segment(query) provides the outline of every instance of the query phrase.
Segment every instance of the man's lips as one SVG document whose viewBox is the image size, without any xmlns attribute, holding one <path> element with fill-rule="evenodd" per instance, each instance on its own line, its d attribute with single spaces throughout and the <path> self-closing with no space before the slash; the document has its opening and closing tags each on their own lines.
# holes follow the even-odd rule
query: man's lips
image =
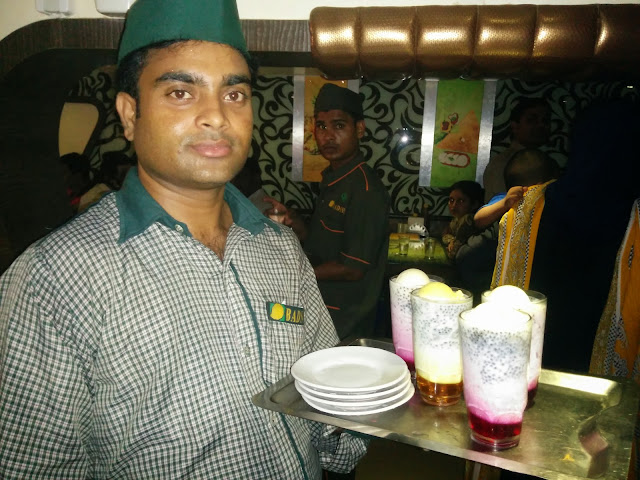
<svg viewBox="0 0 640 480">
<path fill-rule="evenodd" d="M 228 141 L 222 140 L 216 141 L 206 141 L 195 143 L 189 146 L 200 155 L 205 157 L 214 158 L 223 157 L 231 153 L 231 147 Z"/>
<path fill-rule="evenodd" d="M 321 152 L 328 152 L 326 153 L 334 152 L 338 150 L 338 146 L 333 144 L 326 144 L 328 145 L 323 145 L 320 149 Z"/>
</svg>

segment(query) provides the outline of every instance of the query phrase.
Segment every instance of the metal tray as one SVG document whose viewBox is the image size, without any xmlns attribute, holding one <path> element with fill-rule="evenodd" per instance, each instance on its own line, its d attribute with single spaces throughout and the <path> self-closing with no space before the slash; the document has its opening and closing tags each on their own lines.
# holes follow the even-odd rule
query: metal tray
<svg viewBox="0 0 640 480">
<path fill-rule="evenodd" d="M 418 393 L 407 403 L 393 410 L 377 414 L 358 416 L 340 416 L 321 412 L 307 405 L 295 388 L 293 378 L 289 375 L 253 397 L 253 403 L 259 407 L 344 428 L 356 432 L 412 445 L 504 469 L 548 479 L 563 480 L 591 478 L 626 479 L 629 465 L 634 427 L 638 413 L 639 391 L 635 383 L 625 379 L 587 376 L 542 369 L 538 390 L 533 406 L 525 412 L 519 446 L 510 449 L 496 452 L 471 441 L 464 401 L 450 407 L 433 407 L 422 402 Z M 370 339 L 359 339 L 348 344 L 382 348 L 393 352 L 392 342 Z"/>
</svg>

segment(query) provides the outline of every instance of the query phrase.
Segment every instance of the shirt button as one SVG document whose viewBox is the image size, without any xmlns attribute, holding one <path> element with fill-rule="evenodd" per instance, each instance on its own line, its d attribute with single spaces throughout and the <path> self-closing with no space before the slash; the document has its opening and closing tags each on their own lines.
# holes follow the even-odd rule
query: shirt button
<svg viewBox="0 0 640 480">
<path fill-rule="evenodd" d="M 183 233 L 184 229 L 181 225 L 177 224 L 175 226 L 175 230 L 180 233 Z"/>
</svg>

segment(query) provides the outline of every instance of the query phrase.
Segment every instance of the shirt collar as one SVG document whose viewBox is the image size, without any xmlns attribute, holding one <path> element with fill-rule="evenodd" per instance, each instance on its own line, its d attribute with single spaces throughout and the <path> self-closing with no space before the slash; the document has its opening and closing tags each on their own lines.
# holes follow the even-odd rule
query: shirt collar
<svg viewBox="0 0 640 480">
<path fill-rule="evenodd" d="M 116 194 L 116 203 L 120 219 L 120 231 L 118 243 L 123 243 L 143 232 L 151 225 L 156 222 L 181 232 L 188 236 L 192 236 L 186 224 L 175 219 L 165 211 L 147 191 L 140 181 L 136 167 L 129 170 L 121 188 Z M 280 233 L 280 226 L 263 215 L 258 210 L 233 184 L 227 183 L 225 187 L 224 198 L 230 208 L 234 222 L 239 226 L 247 230 L 253 235 L 260 233 L 266 225 L 270 226 L 275 232 Z"/>
<path fill-rule="evenodd" d="M 342 177 L 346 176 L 354 170 L 360 163 L 364 162 L 364 157 L 360 151 L 352 160 L 340 166 L 338 169 L 334 170 L 329 166 L 322 171 L 322 183 L 327 184 L 333 182 Z"/>
</svg>

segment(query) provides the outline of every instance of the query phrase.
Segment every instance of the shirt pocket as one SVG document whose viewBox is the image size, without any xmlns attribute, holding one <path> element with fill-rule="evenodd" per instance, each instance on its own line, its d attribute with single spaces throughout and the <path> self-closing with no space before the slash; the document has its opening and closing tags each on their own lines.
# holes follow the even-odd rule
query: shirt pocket
<svg viewBox="0 0 640 480">
<path fill-rule="evenodd" d="M 330 234 L 343 235 L 345 228 L 345 220 L 346 208 L 345 213 L 341 213 L 332 209 L 327 207 L 323 214 L 322 218 L 321 218 L 324 230 Z"/>
<path fill-rule="evenodd" d="M 279 309 L 283 310 L 282 317 L 275 315 L 277 319 L 273 319 L 271 315 L 266 314 L 266 340 L 263 344 L 264 350 L 263 354 L 265 359 L 264 366 L 264 374 L 266 382 L 273 383 L 289 374 L 292 365 L 300 358 L 306 333 L 306 327 L 304 321 L 304 309 L 282 304 L 277 304 L 275 313 L 279 314 Z"/>
</svg>

